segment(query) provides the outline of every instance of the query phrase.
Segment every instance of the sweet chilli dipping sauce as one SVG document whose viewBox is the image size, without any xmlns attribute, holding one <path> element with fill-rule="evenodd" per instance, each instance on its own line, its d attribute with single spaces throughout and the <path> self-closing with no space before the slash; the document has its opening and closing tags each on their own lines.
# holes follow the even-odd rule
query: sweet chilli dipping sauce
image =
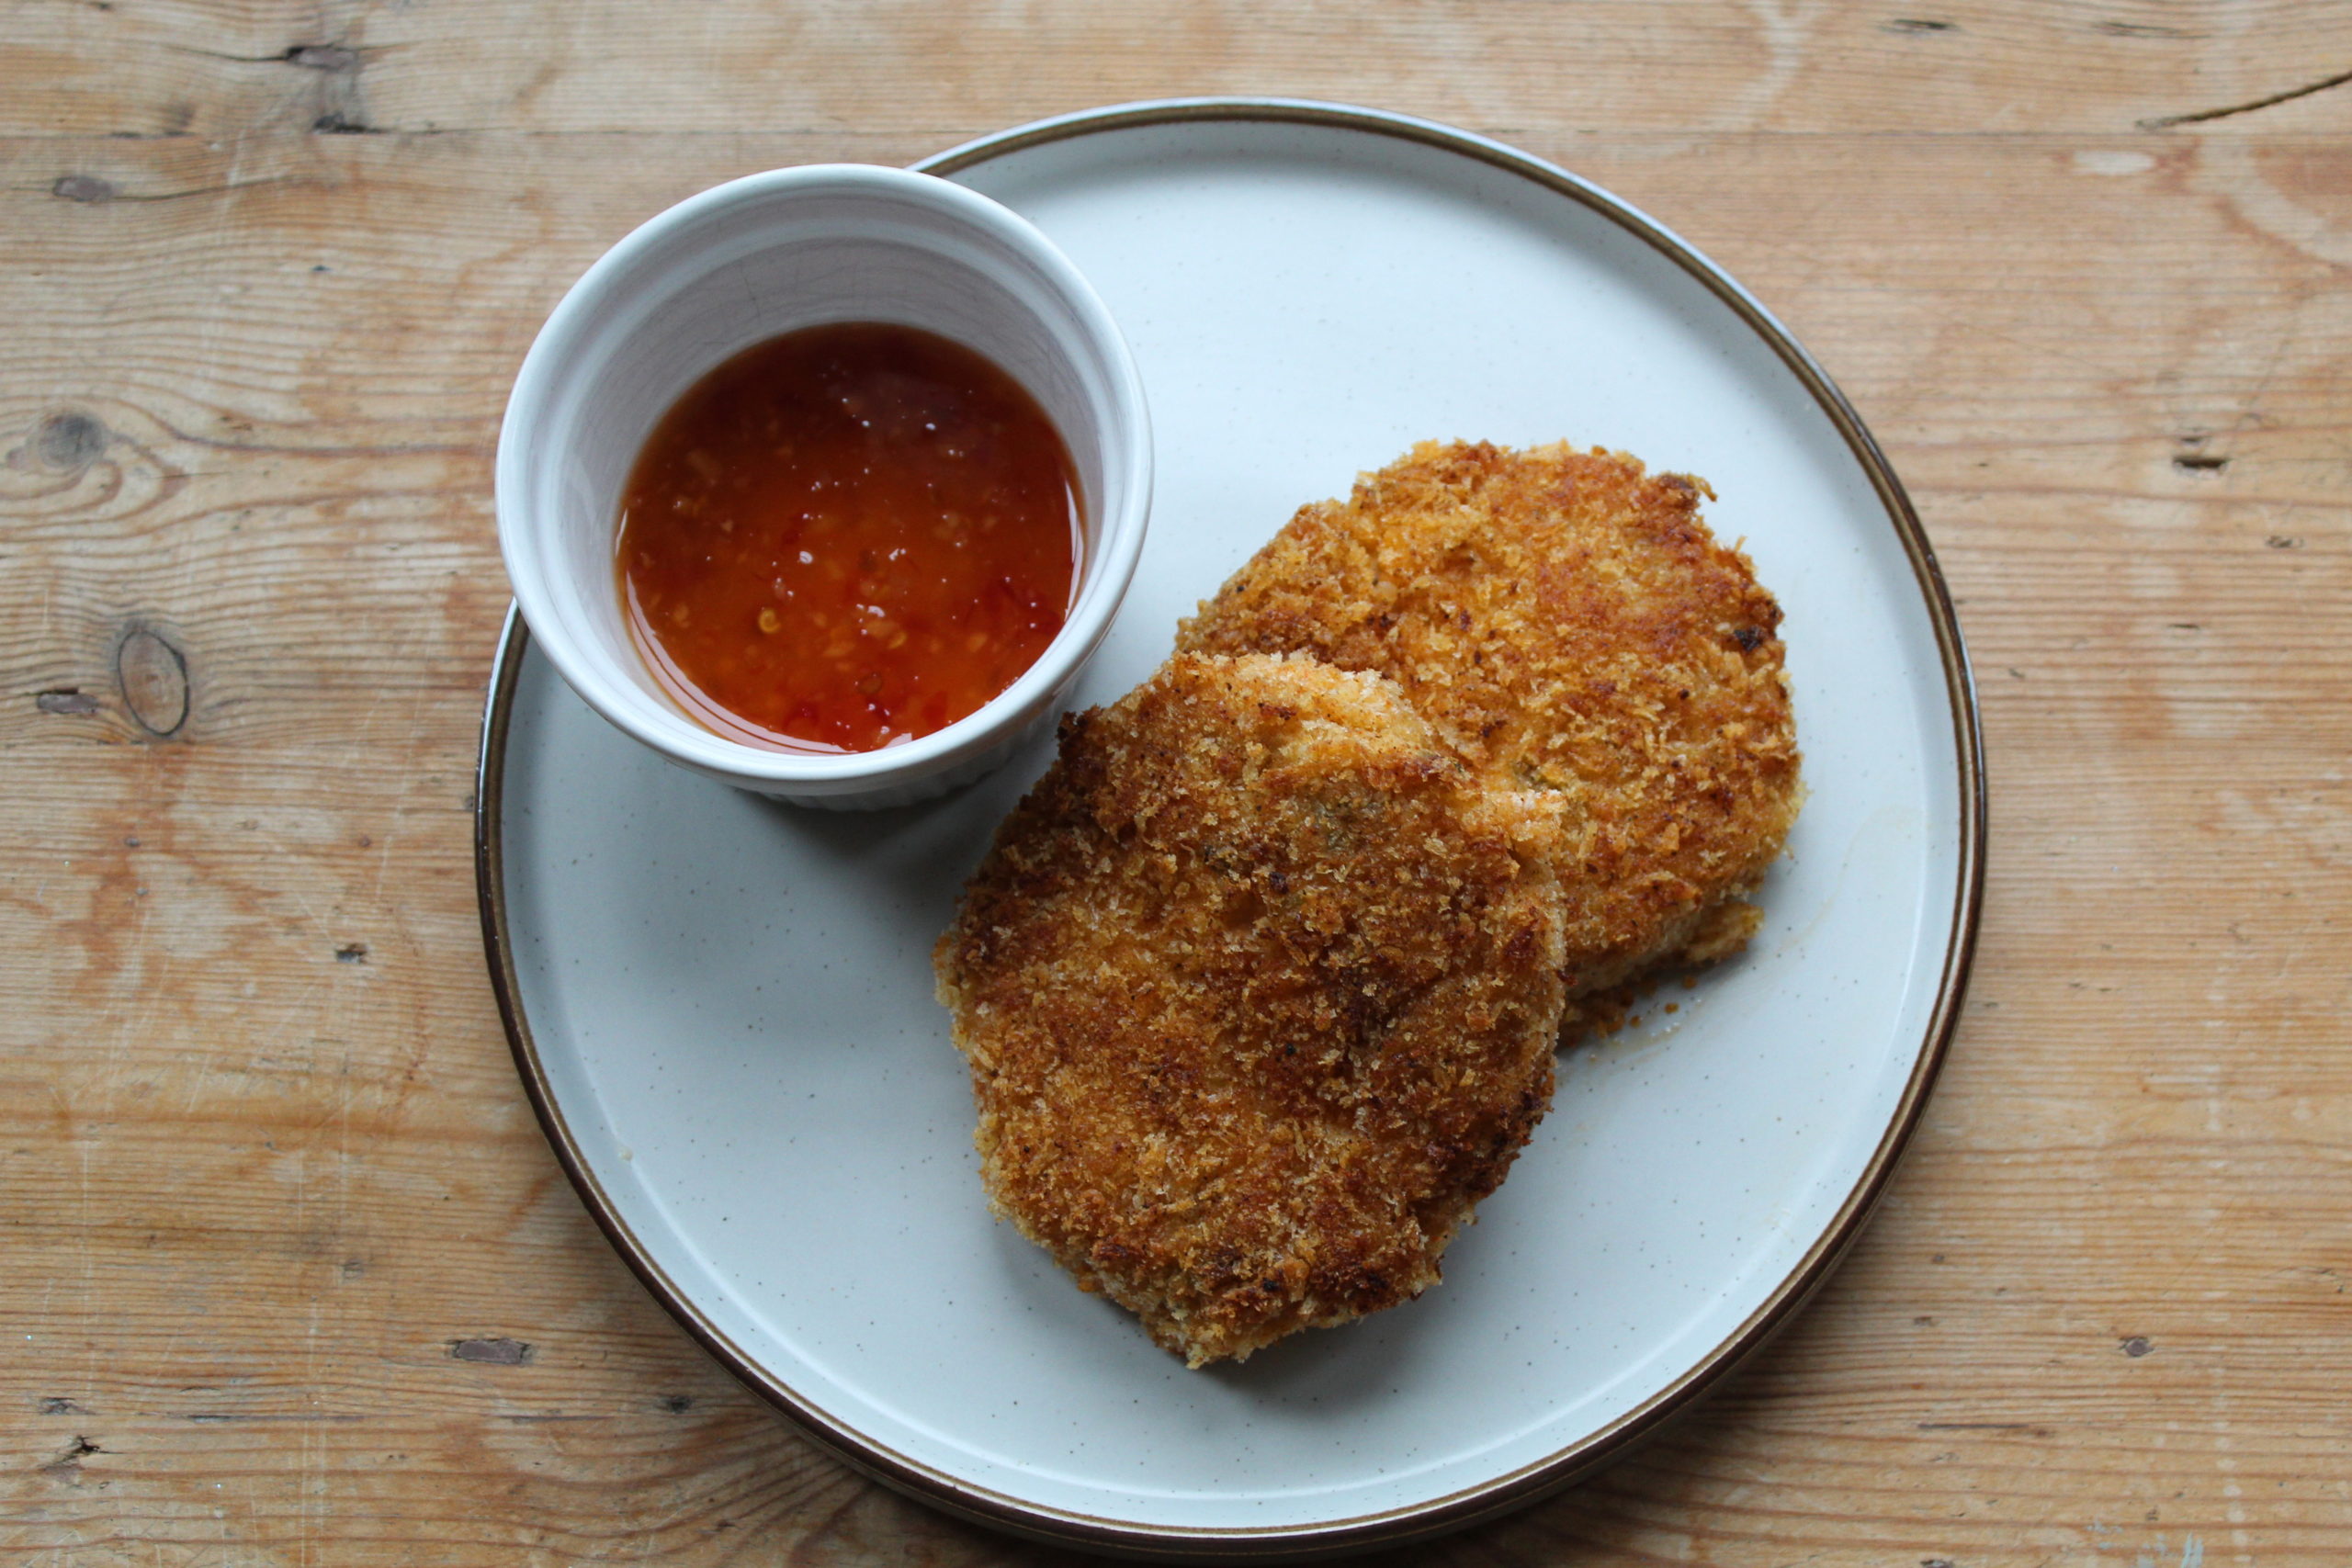
<svg viewBox="0 0 2352 1568">
<path fill-rule="evenodd" d="M 1077 567 L 1080 501 L 1069 451 L 1041 408 L 1010 375 L 970 349 L 912 327 L 857 321 L 810 328 L 768 341 L 729 359 L 693 386 L 653 430 L 624 489 L 616 552 L 620 592 L 632 636 L 663 688 L 704 725 L 730 739 L 789 750 L 866 751 L 930 734 L 976 711 L 1029 669 L 1065 623 Z"/>
</svg>

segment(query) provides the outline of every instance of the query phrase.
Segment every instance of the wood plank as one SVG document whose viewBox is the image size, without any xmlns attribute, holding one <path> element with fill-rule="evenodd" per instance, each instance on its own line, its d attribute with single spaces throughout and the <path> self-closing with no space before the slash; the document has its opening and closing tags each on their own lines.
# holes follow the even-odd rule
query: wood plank
<svg viewBox="0 0 2352 1568">
<path fill-rule="evenodd" d="M 2132 131 L 2140 120 L 2211 112 L 2309 85 L 2352 59 L 2352 19 L 2327 0 L 2262 4 L 1997 0 L 1873 6 L 1790 0 L 1529 6 L 1503 0 L 1396 0 L 1372 9 L 1323 1 L 1096 6 L 1075 0 L 1008 7 L 922 4 L 767 6 L 753 0 L 711 0 L 683 12 L 610 0 L 518 0 L 458 22 L 441 6 L 258 0 L 232 5 L 40 0 L 22 6 L 0 68 L 19 88 L 0 116 L 0 133 L 237 136 L 267 128 L 438 131 L 515 130 L 566 133 L 910 129 L 976 131 L 1106 102 L 1198 94 L 1287 96 L 1364 102 L 1505 133 L 1564 128 L 1617 132 Z M 2319 124 L 2342 127 L 2342 109 L 2329 102 Z"/>
</svg>

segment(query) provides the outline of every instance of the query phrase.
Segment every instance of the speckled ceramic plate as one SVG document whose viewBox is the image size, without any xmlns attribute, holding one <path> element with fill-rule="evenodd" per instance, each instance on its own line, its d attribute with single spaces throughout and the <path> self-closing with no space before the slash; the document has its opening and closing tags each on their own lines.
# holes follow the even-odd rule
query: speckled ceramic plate
<svg viewBox="0 0 2352 1568">
<path fill-rule="evenodd" d="M 1495 143 L 1415 120 L 1308 104 L 1193 102 L 1125 107 L 1010 131 L 930 162 L 1036 221 L 1095 282 L 1132 341 L 1153 406 L 1160 492 L 1135 588 L 1079 700 L 1114 698 L 1165 655 L 1177 620 L 1306 501 L 1336 494 L 1423 436 L 1604 444 L 1713 481 L 1714 529 L 1742 538 L 1781 603 L 1810 795 L 1753 949 L 1625 1035 L 1566 1055 L 1556 1107 L 1424 1299 L 1339 1331 L 1301 1336 L 1239 1366 L 1191 1373 L 987 1211 L 977 1179 L 967 1080 L 933 994 L 927 954 L 992 827 L 1048 760 L 1042 747 L 954 799 L 876 816 L 806 813 L 673 769 L 592 715 L 510 624 L 490 702 L 480 800 L 481 884 L 491 963 L 526 1087 L 585 1201 L 648 1287 L 733 1371 L 854 1465 L 966 1516 L 1091 1547 L 1196 1557 L 1303 1555 L 1415 1538 L 1486 1517 L 1603 1465 L 1716 1381 L 1792 1313 L 1855 1235 L 1918 1113 L 1960 999 L 1976 907 L 1984 807 L 1973 693 L 1951 613 L 1925 541 L 1892 472 L 1824 375 L 1738 286 L 1650 220 L 1564 172 Z"/>
</svg>

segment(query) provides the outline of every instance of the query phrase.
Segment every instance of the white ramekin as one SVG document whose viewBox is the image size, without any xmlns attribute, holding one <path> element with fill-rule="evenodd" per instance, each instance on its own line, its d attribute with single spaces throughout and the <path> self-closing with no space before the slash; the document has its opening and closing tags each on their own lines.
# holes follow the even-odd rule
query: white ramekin
<svg viewBox="0 0 2352 1568">
<path fill-rule="evenodd" d="M 756 174 L 702 192 L 647 221 L 595 262 L 551 312 L 519 371 L 501 432 L 495 479 L 500 542 L 514 594 L 534 637 L 574 691 L 608 721 L 677 763 L 741 787 L 815 806 L 871 808 L 922 799 L 981 776 L 1051 718 L 1106 631 L 1136 567 L 1150 507 L 1151 443 L 1142 386 L 1123 336 L 1091 285 L 1041 232 L 1005 207 L 951 182 L 899 169 L 843 164 Z M 791 330 L 842 321 L 886 321 L 922 328 L 967 344 L 1012 374 L 1039 402 L 1064 437 L 1078 474 L 1084 516 L 1079 578 L 1065 626 L 1033 667 L 981 710 L 933 734 L 877 751 L 844 754 L 777 751 L 727 739 L 693 720 L 661 690 L 630 640 L 616 587 L 615 544 L 619 493 L 651 427 L 697 378 L 738 351 Z"/>
</svg>

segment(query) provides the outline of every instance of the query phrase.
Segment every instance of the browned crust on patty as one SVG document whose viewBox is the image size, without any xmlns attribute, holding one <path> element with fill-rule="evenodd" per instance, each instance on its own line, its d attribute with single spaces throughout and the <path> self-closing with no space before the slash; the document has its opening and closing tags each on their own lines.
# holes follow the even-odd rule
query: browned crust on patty
<svg viewBox="0 0 2352 1568">
<path fill-rule="evenodd" d="M 1563 1003 L 1555 812 L 1539 796 L 1479 781 L 1385 681 L 1298 660 L 1178 656 L 1119 703 L 1065 719 L 1058 761 L 1003 825 L 935 954 L 941 994 L 974 1076 L 984 1178 L 994 1204 L 1080 1278 L 1139 1314 L 1155 1339 L 1198 1365 L 1408 1300 L 1435 1280 L 1444 1246 L 1504 1173 L 1550 1101 L 1552 1045 Z"/>
<path fill-rule="evenodd" d="M 1348 500 L 1306 505 L 1179 631 L 1178 649 L 1201 653 L 1295 652 L 1396 680 L 1414 706 L 1481 775 L 1552 794 L 1565 829 L 1555 868 L 1566 907 L 1566 962 L 1571 996 L 1595 992 L 1657 965 L 1713 961 L 1742 947 L 1758 922 L 1743 900 L 1780 852 L 1800 804 L 1799 761 L 1776 605 L 1742 552 L 1717 543 L 1699 515 L 1704 480 L 1646 469 L 1626 455 L 1555 445 L 1518 452 L 1487 444 L 1421 444 L 1392 466 L 1362 478 Z"/>
</svg>

